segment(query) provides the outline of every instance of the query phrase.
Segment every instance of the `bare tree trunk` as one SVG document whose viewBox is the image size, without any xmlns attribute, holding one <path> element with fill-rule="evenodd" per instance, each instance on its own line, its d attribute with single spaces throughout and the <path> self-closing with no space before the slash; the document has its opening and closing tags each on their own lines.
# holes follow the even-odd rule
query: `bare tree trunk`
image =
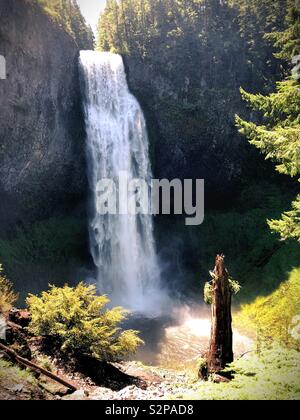
<svg viewBox="0 0 300 420">
<path fill-rule="evenodd" d="M 213 273 L 212 290 L 212 322 L 210 348 L 208 358 L 208 371 L 211 373 L 217 373 L 223 370 L 227 364 L 233 362 L 233 348 L 232 327 L 231 304 L 231 292 L 228 272 L 224 265 L 224 256 L 219 254 L 216 258 L 216 265 Z"/>
</svg>

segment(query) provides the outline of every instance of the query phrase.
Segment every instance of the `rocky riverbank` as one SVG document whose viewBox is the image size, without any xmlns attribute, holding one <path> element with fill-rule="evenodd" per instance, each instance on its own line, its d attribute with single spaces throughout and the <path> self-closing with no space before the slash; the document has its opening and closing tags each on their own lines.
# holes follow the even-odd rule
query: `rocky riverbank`
<svg viewBox="0 0 300 420">
<path fill-rule="evenodd" d="M 28 341 L 33 362 L 61 378 L 75 387 L 76 391 L 71 391 L 42 375 L 33 376 L 28 373 L 7 365 L 0 366 L 0 396 L 4 395 L 8 399 L 41 399 L 84 400 L 157 400 L 182 399 L 199 389 L 198 368 L 199 359 L 204 356 L 208 349 L 210 329 L 210 323 L 207 313 L 202 312 L 202 317 L 198 317 L 182 309 L 178 314 L 182 320 L 179 324 L 156 320 L 137 320 L 143 327 L 146 344 L 142 350 L 135 356 L 135 360 L 111 364 L 100 363 L 92 360 L 70 360 L 62 359 L 59 354 L 53 355 L 50 349 L 45 349 L 38 338 L 34 338 Z M 253 347 L 252 341 L 235 331 L 234 337 L 234 348 L 236 358 Z M 151 335 L 160 331 L 154 345 L 155 338 Z"/>
</svg>

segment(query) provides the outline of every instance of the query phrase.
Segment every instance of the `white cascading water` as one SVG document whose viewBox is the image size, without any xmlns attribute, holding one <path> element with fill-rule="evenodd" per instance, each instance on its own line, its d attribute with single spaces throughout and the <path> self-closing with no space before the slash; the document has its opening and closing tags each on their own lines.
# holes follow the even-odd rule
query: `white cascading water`
<svg viewBox="0 0 300 420">
<path fill-rule="evenodd" d="M 153 221 L 151 215 L 102 215 L 97 213 L 96 202 L 97 198 L 96 187 L 99 180 L 104 179 L 117 180 L 120 172 L 126 172 L 129 179 L 143 179 L 149 182 L 152 176 L 149 155 L 149 147 L 145 121 L 140 105 L 133 95 L 129 92 L 122 56 L 106 52 L 82 51 L 80 55 L 80 66 L 83 80 L 84 102 L 87 136 L 87 155 L 90 186 L 92 191 L 92 201 L 90 217 L 90 248 L 97 270 L 97 279 L 100 291 L 109 294 L 113 304 L 121 305 L 137 312 L 152 314 L 160 310 L 163 298 L 160 288 L 160 273 L 155 248 L 153 232 Z"/>
</svg>

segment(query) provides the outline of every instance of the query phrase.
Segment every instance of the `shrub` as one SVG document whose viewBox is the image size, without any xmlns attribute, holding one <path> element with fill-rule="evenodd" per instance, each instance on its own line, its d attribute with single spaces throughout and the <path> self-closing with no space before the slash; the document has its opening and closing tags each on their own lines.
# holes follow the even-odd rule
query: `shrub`
<svg viewBox="0 0 300 420">
<path fill-rule="evenodd" d="M 126 319 L 128 312 L 119 307 L 108 310 L 104 309 L 110 300 L 105 296 L 97 296 L 95 285 L 87 286 L 81 283 L 74 288 L 66 286 L 59 288 L 52 286 L 48 292 L 42 292 L 41 297 L 30 295 L 27 299 L 28 308 L 32 315 L 32 320 L 28 329 L 33 335 L 51 338 L 57 343 L 62 353 L 71 353 L 75 355 L 85 355 L 93 357 L 101 361 L 116 361 L 136 351 L 137 347 L 144 343 L 138 336 L 138 331 L 128 330 L 123 330 L 117 326 Z"/>
<path fill-rule="evenodd" d="M 0 265 L 0 314 L 6 314 L 11 309 L 12 305 L 16 302 L 18 296 L 14 293 L 12 285 L 6 278 L 2 273 L 3 271 L 1 264 Z"/>
</svg>

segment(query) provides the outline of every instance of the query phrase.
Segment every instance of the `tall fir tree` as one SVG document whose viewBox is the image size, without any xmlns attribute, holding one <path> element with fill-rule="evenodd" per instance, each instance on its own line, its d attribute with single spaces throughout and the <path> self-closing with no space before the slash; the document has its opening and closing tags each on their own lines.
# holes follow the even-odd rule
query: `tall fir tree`
<svg viewBox="0 0 300 420">
<path fill-rule="evenodd" d="M 280 49 L 276 56 L 291 62 L 292 74 L 287 79 L 278 83 L 276 92 L 266 96 L 260 94 L 254 95 L 241 90 L 242 96 L 254 110 L 262 111 L 264 118 L 264 124 L 260 125 L 237 118 L 237 124 L 241 133 L 248 137 L 251 143 L 266 155 L 266 159 L 270 159 L 277 162 L 276 170 L 281 173 L 300 180 L 300 86 L 299 67 L 297 63 L 300 52 L 300 0 L 288 1 L 287 8 L 286 29 L 281 32 L 274 32 L 266 37 L 275 41 L 275 46 Z M 292 209 L 284 213 L 281 219 L 268 221 L 271 229 L 279 233 L 283 239 L 294 238 L 300 242 L 300 194 L 292 204 Z"/>
</svg>

